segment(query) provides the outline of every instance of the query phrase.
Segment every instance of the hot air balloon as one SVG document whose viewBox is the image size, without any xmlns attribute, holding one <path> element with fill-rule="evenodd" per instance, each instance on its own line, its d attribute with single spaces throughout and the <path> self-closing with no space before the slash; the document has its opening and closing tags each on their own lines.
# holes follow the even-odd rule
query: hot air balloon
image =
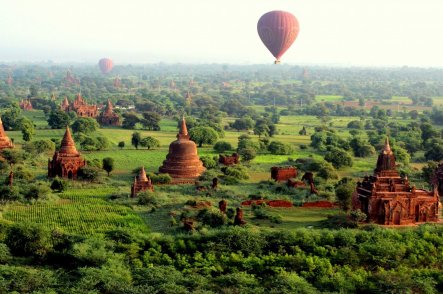
<svg viewBox="0 0 443 294">
<path fill-rule="evenodd" d="M 107 58 L 104 58 L 100 59 L 98 64 L 100 69 L 103 74 L 107 74 L 108 73 L 112 70 L 113 66 L 113 63 L 111 59 Z"/>
<path fill-rule="evenodd" d="M 282 11 L 271 11 L 263 15 L 262 15 L 257 24 L 257 31 L 263 43 L 276 59 L 275 64 L 280 63 L 280 58 L 290 47 L 298 36 L 299 30 L 299 23 L 295 16 L 288 12 Z"/>
</svg>

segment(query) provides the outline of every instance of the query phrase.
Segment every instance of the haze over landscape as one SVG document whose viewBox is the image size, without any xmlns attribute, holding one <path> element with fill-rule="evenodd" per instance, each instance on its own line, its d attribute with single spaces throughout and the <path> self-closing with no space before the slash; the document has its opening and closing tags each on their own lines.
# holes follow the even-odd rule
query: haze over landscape
<svg viewBox="0 0 443 294">
<path fill-rule="evenodd" d="M 0 37 L 3 41 L 0 51 L 0 62 L 37 62 L 42 61 L 95 63 L 101 56 L 111 56 L 117 64 L 132 63 L 234 63 L 245 64 L 268 63 L 272 58 L 257 36 L 256 24 L 259 17 L 267 11 L 281 9 L 293 13 L 300 22 L 300 33 L 295 43 L 282 59 L 285 64 L 318 64 L 388 66 L 407 66 L 439 67 L 443 66 L 441 33 L 443 29 L 443 2 L 436 0 L 353 1 L 349 0 L 328 1 L 322 0 L 280 1 L 206 1 L 202 0 L 180 1 L 169 0 L 161 1 L 50 1 L 28 1 L 20 0 L 3 2 L 0 14 Z"/>
</svg>

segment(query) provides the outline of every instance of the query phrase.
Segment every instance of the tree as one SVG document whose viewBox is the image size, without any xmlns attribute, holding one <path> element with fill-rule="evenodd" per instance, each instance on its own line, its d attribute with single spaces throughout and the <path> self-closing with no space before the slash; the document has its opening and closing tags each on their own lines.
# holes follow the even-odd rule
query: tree
<svg viewBox="0 0 443 294">
<path fill-rule="evenodd" d="M 268 150 L 271 154 L 280 155 L 288 155 L 292 153 L 293 149 L 291 145 L 278 141 L 272 141 L 268 146 L 267 148 Z"/>
<path fill-rule="evenodd" d="M 245 118 L 236 119 L 232 125 L 230 126 L 238 131 L 243 130 L 247 130 L 252 129 L 252 128 L 254 125 L 254 121 L 249 117 L 243 117 Z"/>
<path fill-rule="evenodd" d="M 307 135 L 307 131 L 304 125 L 300 131 L 299 130 L 299 135 L 305 135 L 303 136 Z"/>
<path fill-rule="evenodd" d="M 340 148 L 336 147 L 330 147 L 328 152 L 325 155 L 325 160 L 331 163 L 334 167 L 338 169 L 342 167 L 348 166 L 351 167 L 353 163 L 352 158 L 346 151 Z"/>
<path fill-rule="evenodd" d="M 143 147 L 147 147 L 149 149 L 157 147 L 160 147 L 160 141 L 154 138 L 154 137 L 149 136 L 144 138 L 140 141 L 140 145 Z"/>
<path fill-rule="evenodd" d="M 161 130 L 160 129 L 159 123 L 161 119 L 161 116 L 158 114 L 154 112 L 145 112 L 141 115 L 143 115 L 143 119 L 140 121 L 144 128 L 150 130 L 157 131 Z"/>
<path fill-rule="evenodd" d="M 232 150 L 232 146 L 229 142 L 223 141 L 219 141 L 214 145 L 213 149 L 219 153 L 221 153 Z"/>
<path fill-rule="evenodd" d="M 26 118 L 21 118 L 19 121 L 20 128 L 22 132 L 22 136 L 23 140 L 27 142 L 31 141 L 34 134 L 35 134 L 35 130 L 33 122 L 30 119 Z"/>
<path fill-rule="evenodd" d="M 65 191 L 67 187 L 67 182 L 64 180 L 57 177 L 52 181 L 50 188 L 55 191 L 60 192 L 58 193 Z"/>
<path fill-rule="evenodd" d="M 53 129 L 58 129 L 65 128 L 68 124 L 69 126 L 70 119 L 68 115 L 64 112 L 60 110 L 54 110 L 56 111 L 51 111 L 47 121 L 48 121 L 48 125 Z"/>
<path fill-rule="evenodd" d="M 19 129 L 19 120 L 21 112 L 21 109 L 17 107 L 12 107 L 7 110 L 1 115 L 1 119 L 4 127 L 7 130 L 15 130 Z"/>
<path fill-rule="evenodd" d="M 96 131 L 99 127 L 99 126 L 96 120 L 92 118 L 86 117 L 78 117 L 72 125 L 72 129 L 74 133 L 80 133 L 80 132 L 85 134 L 88 135 Z"/>
<path fill-rule="evenodd" d="M 5 242 L 8 246 L 13 254 L 19 256 L 32 256 L 41 258 L 44 257 L 49 250 L 50 244 L 49 232 L 42 227 L 37 225 L 33 223 L 20 223 L 14 225 L 8 230 Z"/>
<path fill-rule="evenodd" d="M 193 128 L 189 131 L 190 139 L 198 144 L 199 148 L 200 147 L 204 144 L 213 144 L 217 141 L 218 137 L 217 133 L 213 128 L 209 127 L 204 127 L 198 126 L 200 127 L 195 127 Z"/>
<path fill-rule="evenodd" d="M 249 162 L 253 160 L 256 156 L 256 149 L 248 147 L 238 150 L 241 157 L 242 161 Z"/>
<path fill-rule="evenodd" d="M 427 147 L 424 155 L 426 160 L 440 161 L 443 160 L 443 147 L 440 142 L 439 144 L 437 142 Z"/>
<path fill-rule="evenodd" d="M 122 115 L 124 119 L 123 118 L 122 127 L 126 129 L 134 129 L 136 124 L 140 122 L 140 120 L 136 114 L 134 113 L 125 113 Z"/>
<path fill-rule="evenodd" d="M 121 150 L 122 149 L 125 147 L 125 142 L 124 141 L 120 141 L 118 144 L 118 146 Z"/>
<path fill-rule="evenodd" d="M 337 199 L 341 208 L 345 211 L 349 211 L 351 207 L 352 201 L 352 196 L 356 186 L 354 182 L 353 182 L 351 178 L 344 178 L 339 181 L 335 187 L 335 191 Z"/>
<path fill-rule="evenodd" d="M 110 157 L 105 157 L 107 158 L 103 158 L 102 163 L 102 167 L 107 173 L 107 174 L 109 178 L 110 174 L 114 169 L 114 159 Z"/>
<path fill-rule="evenodd" d="M 135 132 L 132 134 L 131 143 L 137 150 L 140 144 L 141 140 L 141 136 L 140 132 Z"/>
</svg>

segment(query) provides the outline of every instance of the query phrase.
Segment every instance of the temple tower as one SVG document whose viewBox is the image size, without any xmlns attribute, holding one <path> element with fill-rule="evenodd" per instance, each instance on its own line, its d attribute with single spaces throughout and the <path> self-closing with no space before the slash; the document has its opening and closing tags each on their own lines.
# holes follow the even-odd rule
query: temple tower
<svg viewBox="0 0 443 294">
<path fill-rule="evenodd" d="M 60 150 L 55 152 L 53 156 L 52 160 L 48 160 L 48 177 L 55 177 L 57 176 L 72 179 L 76 179 L 78 174 L 79 169 L 86 165 L 86 161 L 82 158 L 80 154 L 77 150 L 69 128 L 70 127 L 66 127 L 66 131 L 62 141 Z"/>
<path fill-rule="evenodd" d="M 183 116 L 181 123 L 180 129 L 176 140 L 171 143 L 169 147 L 169 152 L 163 164 L 159 169 L 160 173 L 168 173 L 176 182 L 180 182 L 180 180 L 189 181 L 195 180 L 203 173 L 205 169 L 199 158 L 196 144 L 192 141 L 190 139 L 187 129 L 185 118 Z"/>
<path fill-rule="evenodd" d="M 1 115 L 0 118 L 0 150 L 7 148 L 13 148 L 13 144 L 12 142 L 6 134 L 1 118 Z"/>
</svg>

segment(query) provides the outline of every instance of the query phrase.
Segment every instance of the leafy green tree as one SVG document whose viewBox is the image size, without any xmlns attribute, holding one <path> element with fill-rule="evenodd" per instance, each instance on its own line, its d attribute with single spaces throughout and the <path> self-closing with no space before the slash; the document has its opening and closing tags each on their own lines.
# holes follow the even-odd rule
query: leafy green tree
<svg viewBox="0 0 443 294">
<path fill-rule="evenodd" d="M 1 114 L 1 118 L 3 125 L 6 130 L 17 130 L 21 127 L 20 126 L 19 122 L 21 113 L 21 109 L 17 107 L 11 107 L 5 111 Z"/>
<path fill-rule="evenodd" d="M 67 188 L 67 182 L 64 180 L 57 177 L 52 181 L 50 188 L 54 191 L 61 192 L 62 192 L 66 190 Z"/>
<path fill-rule="evenodd" d="M 70 117 L 64 111 L 58 110 L 52 110 L 50 114 L 47 121 L 48 121 L 48 125 L 53 129 L 61 129 L 66 127 L 70 122 Z"/>
<path fill-rule="evenodd" d="M 249 117 L 244 117 L 242 118 L 237 119 L 232 123 L 231 127 L 238 131 L 243 130 L 247 130 L 252 129 L 254 125 L 254 121 Z"/>
<path fill-rule="evenodd" d="M 114 159 L 110 157 L 105 157 L 107 158 L 103 158 L 102 163 L 102 168 L 107 172 L 108 178 L 110 174 L 114 169 Z"/>
<path fill-rule="evenodd" d="M 139 132 L 135 132 L 132 134 L 131 143 L 137 150 L 141 142 L 141 133 Z"/>
<path fill-rule="evenodd" d="M 160 127 L 159 123 L 161 119 L 161 116 L 158 114 L 154 112 L 145 112 L 141 115 L 143 115 L 143 119 L 140 121 L 143 127 L 144 128 L 148 130 L 157 131 L 161 130 L 160 129 Z"/>
<path fill-rule="evenodd" d="M 44 228 L 33 223 L 19 223 L 10 227 L 7 233 L 6 237 L 5 242 L 8 246 L 13 254 L 19 256 L 32 256 L 40 259 L 46 256 L 51 246 L 49 236 L 49 232 L 44 229 Z"/>
<path fill-rule="evenodd" d="M 122 149 L 125 147 L 125 142 L 124 141 L 120 141 L 118 144 L 118 146 L 121 150 Z"/>
<path fill-rule="evenodd" d="M 55 143 L 50 140 L 39 140 L 27 143 L 23 146 L 24 150 L 29 153 L 34 154 L 53 153 L 55 150 Z"/>
<path fill-rule="evenodd" d="M 122 115 L 123 117 L 122 127 L 126 129 L 134 129 L 136 125 L 136 124 L 140 122 L 140 120 L 136 114 L 134 113 L 125 113 Z"/>
<path fill-rule="evenodd" d="M 228 142 L 224 141 L 219 141 L 214 145 L 213 149 L 219 153 L 221 153 L 232 150 L 233 149 L 232 145 Z"/>
<path fill-rule="evenodd" d="M 426 159 L 426 160 L 430 161 L 431 160 L 435 161 L 439 161 L 443 160 L 443 145 L 440 143 L 434 143 L 430 145 L 429 145 L 426 150 L 424 155 Z"/>
<path fill-rule="evenodd" d="M 241 157 L 242 161 L 249 162 L 253 160 L 256 156 L 256 149 L 250 147 L 246 147 L 239 150 L 239 154 Z"/>
<path fill-rule="evenodd" d="M 80 168 L 78 172 L 78 177 L 83 180 L 88 181 L 92 181 L 90 182 L 97 181 L 99 178 L 99 169 L 95 167 L 90 167 L 86 166 L 81 168 Z"/>
<path fill-rule="evenodd" d="M 29 119 L 25 117 L 18 119 L 18 126 L 22 132 L 22 136 L 23 140 L 27 142 L 31 141 L 33 136 L 35 133 L 35 128 L 33 122 Z"/>
<path fill-rule="evenodd" d="M 140 145 L 143 147 L 147 147 L 149 149 L 153 148 L 160 147 L 160 141 L 153 137 L 149 136 L 144 138 L 140 141 Z"/>
<path fill-rule="evenodd" d="M 280 155 L 288 155 L 292 153 L 293 151 L 293 149 L 291 145 L 278 141 L 272 141 L 268 146 L 267 148 L 268 150 L 271 154 Z"/>
<path fill-rule="evenodd" d="M 353 163 L 352 158 L 346 151 L 340 148 L 336 147 L 330 147 L 329 150 L 325 155 L 325 160 L 331 163 L 335 168 L 339 169 L 339 168 L 347 166 L 352 167 Z"/>
<path fill-rule="evenodd" d="M 203 144 L 213 144 L 217 141 L 218 137 L 217 133 L 213 128 L 209 127 L 202 127 L 198 126 L 200 127 L 195 127 L 193 128 L 189 131 L 190 139 L 198 144 L 199 147 L 202 147 Z"/>
<path fill-rule="evenodd" d="M 355 190 L 356 186 L 354 182 L 353 182 L 351 178 L 344 178 L 339 181 L 335 187 L 335 194 L 340 206 L 344 211 L 348 211 L 351 207 L 352 201 L 352 196 Z"/>
<path fill-rule="evenodd" d="M 326 180 L 333 179 L 337 179 L 338 177 L 338 175 L 334 167 L 331 163 L 325 161 L 321 161 L 323 162 L 320 162 L 318 167 L 318 171 L 317 175 L 321 178 L 325 179 Z"/>
<path fill-rule="evenodd" d="M 87 135 L 88 135 L 96 131 L 99 127 L 99 126 L 96 120 L 92 118 L 86 117 L 78 117 L 71 126 L 74 133 L 83 133 Z"/>
</svg>

